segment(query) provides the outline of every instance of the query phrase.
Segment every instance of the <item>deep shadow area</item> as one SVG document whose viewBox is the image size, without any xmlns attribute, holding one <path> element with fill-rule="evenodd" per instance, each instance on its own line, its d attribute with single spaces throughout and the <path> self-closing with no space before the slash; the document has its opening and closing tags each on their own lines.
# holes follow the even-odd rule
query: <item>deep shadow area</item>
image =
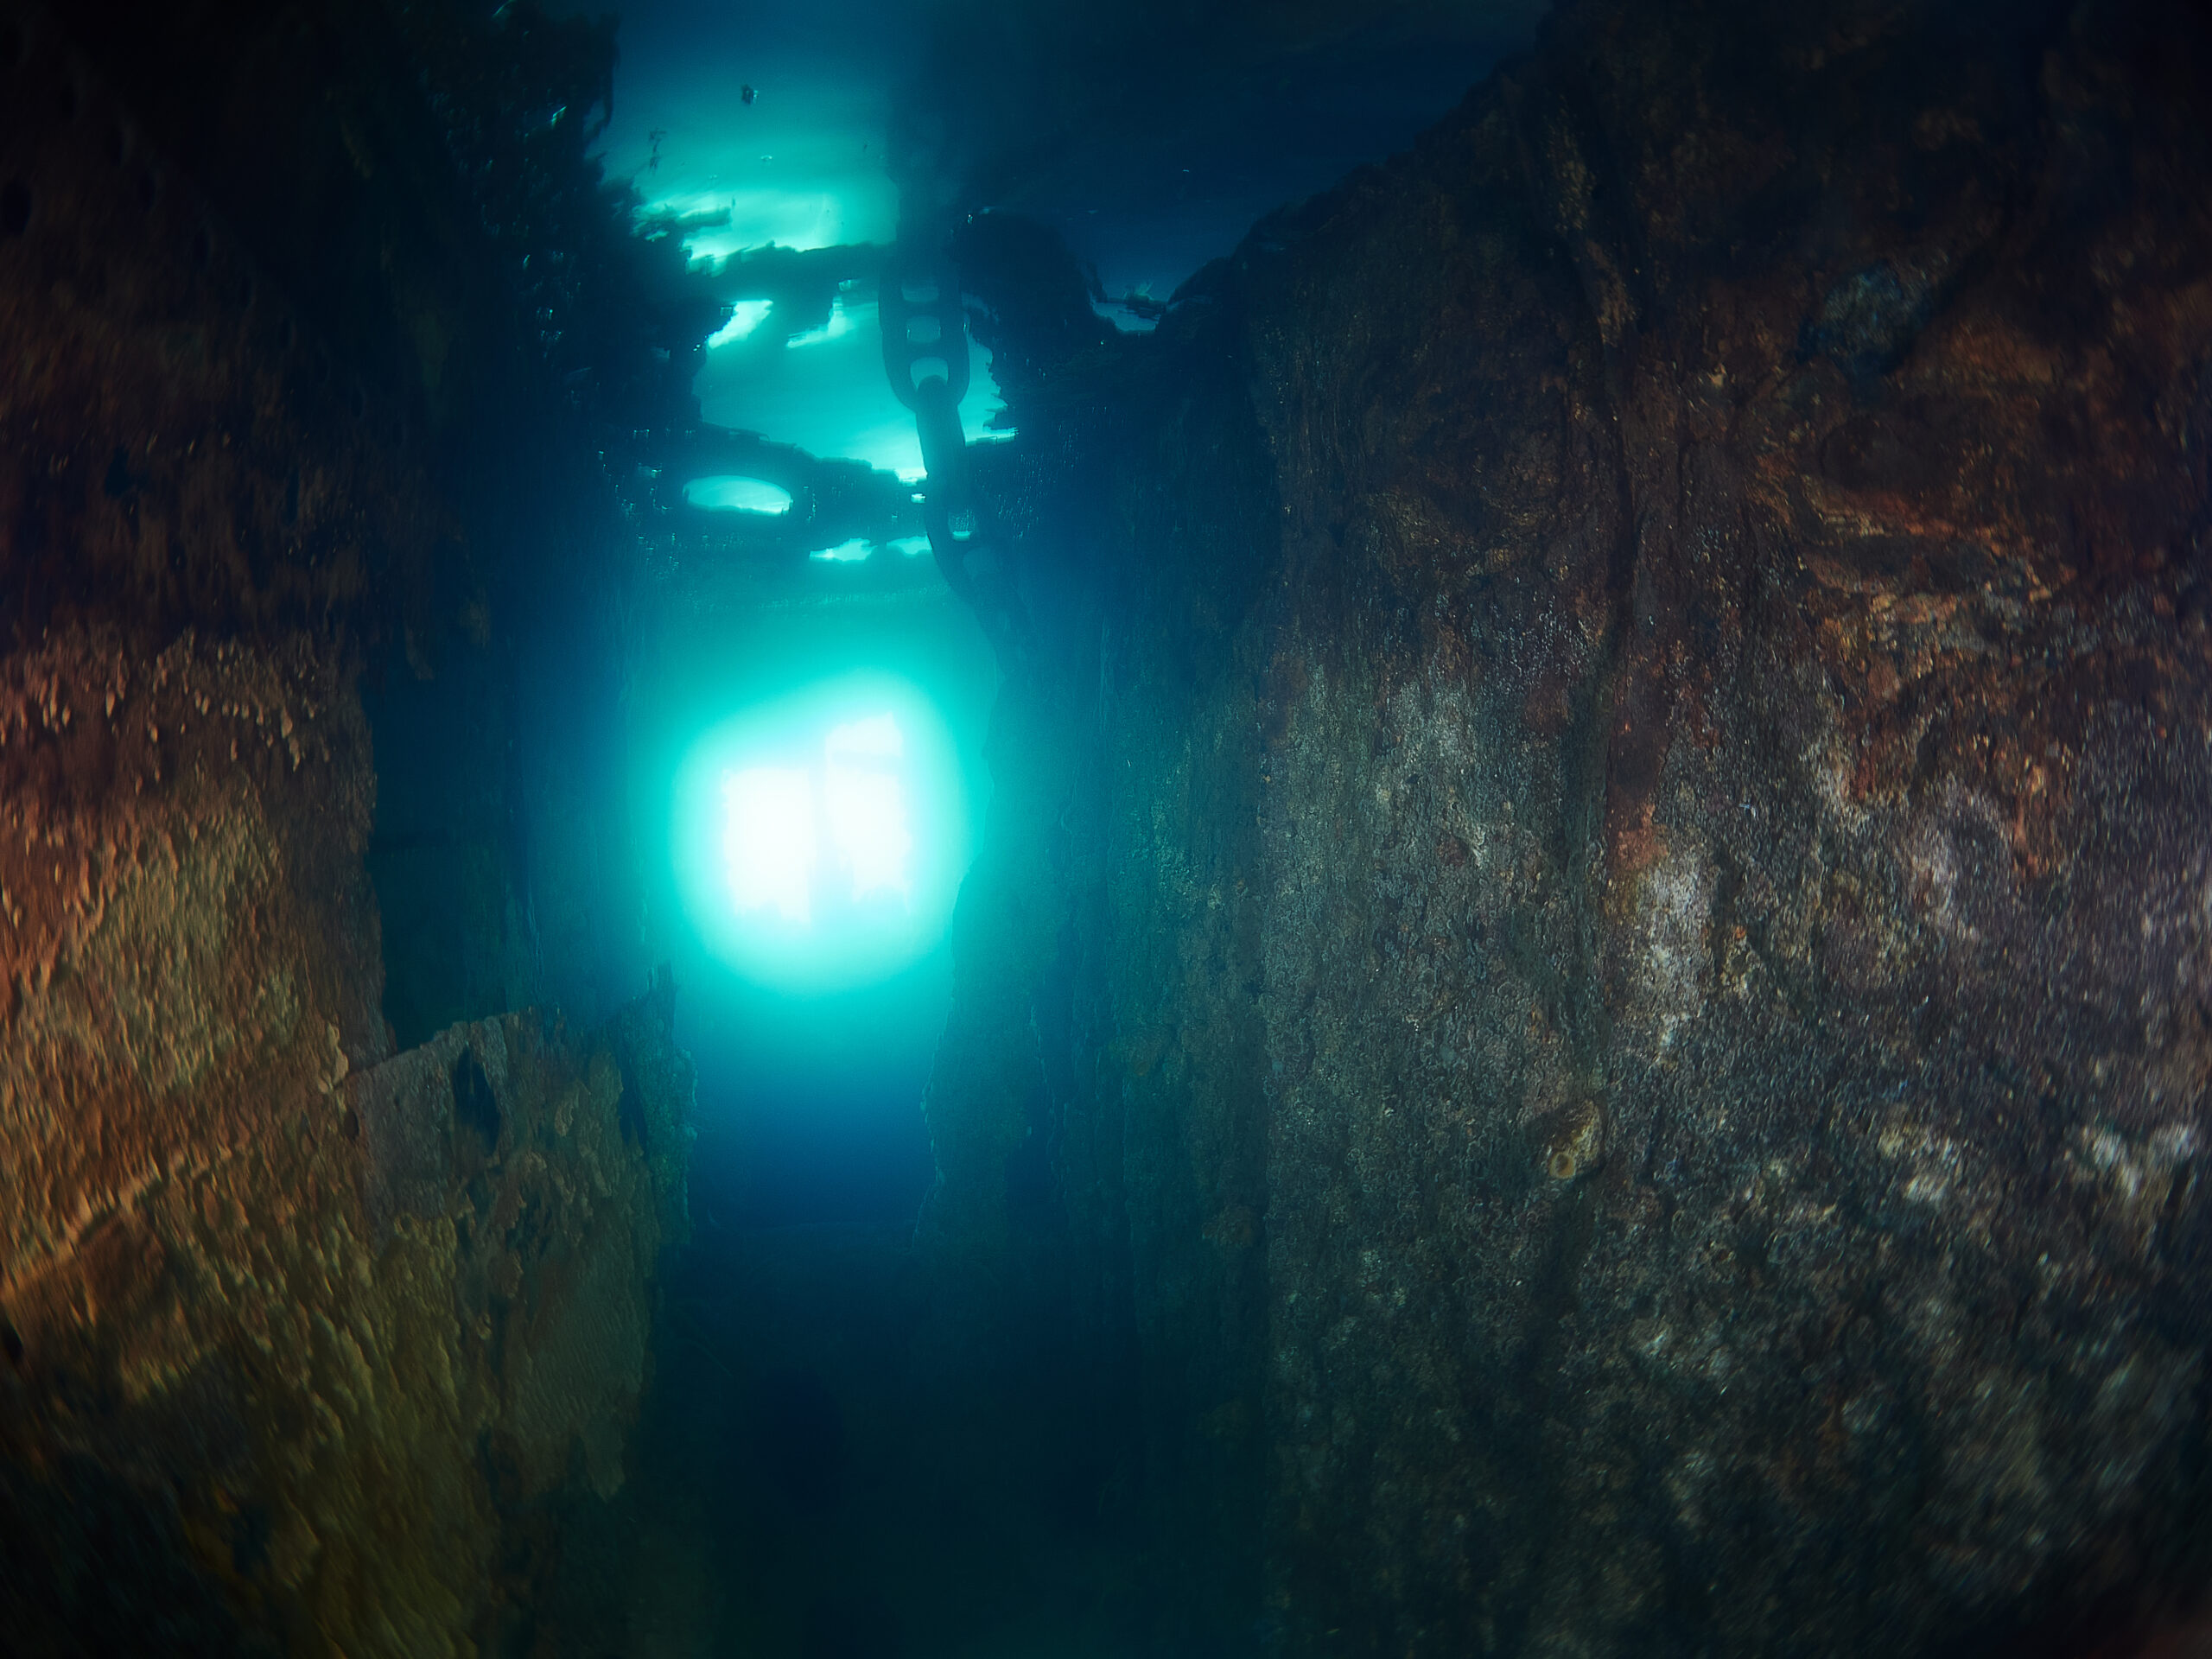
<svg viewBox="0 0 2212 1659">
<path fill-rule="evenodd" d="M 326 1659 L 2202 1659 L 2212 1637 L 2212 19 L 2195 0 L 1559 0 L 1541 26 L 1521 0 L 738 4 L 640 53 L 687 96 L 610 179 L 616 25 L 524 0 L 0 0 L 0 1651 Z M 924 477 L 817 456 L 702 414 L 715 373 L 844 376 L 824 408 L 888 407 Z M 1007 404 L 980 436 L 915 365 L 975 349 Z"/>
<path fill-rule="evenodd" d="M 667 1310 L 639 1472 L 645 1555 L 680 1582 L 703 1652 L 794 1656 L 1116 1655 L 1134 1651 L 1147 1613 L 1134 1598 L 1143 1563 L 1125 1498 L 1103 1491 L 1089 1459 L 1109 1459 L 1126 1426 L 1096 1419 L 1079 1452 L 1058 1442 L 1052 1408 L 989 1425 L 995 1444 L 1025 1446 L 1038 1456 L 1033 1477 L 1008 1484 L 994 1468 L 964 1464 L 945 1432 L 965 1415 L 917 1350 L 926 1306 L 909 1229 L 817 1225 L 705 1236 L 667 1281 Z M 1039 1374 L 1040 1389 L 1068 1380 Z"/>
<path fill-rule="evenodd" d="M 679 1020 L 688 1047 L 700 1064 L 700 1108 L 693 1192 L 694 1212 L 703 1232 L 822 1224 L 911 1228 L 935 1175 L 922 1103 L 950 995 L 948 965 L 941 951 L 888 982 L 822 998 L 795 998 L 746 987 L 702 959 L 692 966 L 702 984 Z"/>
</svg>

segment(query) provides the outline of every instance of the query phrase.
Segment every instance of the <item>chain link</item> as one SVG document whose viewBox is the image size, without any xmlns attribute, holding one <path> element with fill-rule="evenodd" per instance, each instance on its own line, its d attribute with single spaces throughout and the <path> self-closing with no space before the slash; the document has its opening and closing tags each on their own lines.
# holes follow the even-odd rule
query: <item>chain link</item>
<svg viewBox="0 0 2212 1659">
<path fill-rule="evenodd" d="M 904 241 L 891 251 L 880 280 L 879 305 L 885 366 L 895 395 L 905 406 L 919 414 L 925 395 L 922 389 L 931 379 L 940 381 L 951 404 L 957 407 L 969 388 L 970 364 L 957 269 L 938 252 Z"/>
<path fill-rule="evenodd" d="M 1014 657 L 1021 656 L 1025 629 L 996 528 L 985 513 L 973 490 L 968 446 L 957 409 L 970 384 L 969 352 L 957 268 L 940 252 L 920 242 L 901 240 L 886 261 L 879 289 L 884 363 L 894 396 L 915 415 L 925 473 L 922 492 L 925 525 L 936 562 L 952 591 L 970 606 L 994 645 Z"/>
</svg>

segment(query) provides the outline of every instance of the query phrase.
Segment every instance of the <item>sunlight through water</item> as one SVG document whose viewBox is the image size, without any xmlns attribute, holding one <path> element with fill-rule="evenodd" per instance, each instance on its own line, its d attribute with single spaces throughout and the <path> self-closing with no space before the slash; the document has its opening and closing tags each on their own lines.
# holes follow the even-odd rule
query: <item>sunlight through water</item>
<svg viewBox="0 0 2212 1659">
<path fill-rule="evenodd" d="M 793 498 L 789 491 L 771 482 L 746 476 L 725 474 L 691 479 L 683 487 L 683 498 L 689 505 L 702 511 L 747 512 L 779 517 L 790 510 Z"/>
<path fill-rule="evenodd" d="M 942 718 L 916 688 L 887 676 L 859 672 L 793 692 L 726 720 L 696 743 L 677 779 L 675 860 L 687 917 L 710 950 L 749 981 L 789 991 L 826 991 L 872 982 L 901 970 L 940 939 L 969 855 L 969 810 L 961 768 Z"/>
</svg>

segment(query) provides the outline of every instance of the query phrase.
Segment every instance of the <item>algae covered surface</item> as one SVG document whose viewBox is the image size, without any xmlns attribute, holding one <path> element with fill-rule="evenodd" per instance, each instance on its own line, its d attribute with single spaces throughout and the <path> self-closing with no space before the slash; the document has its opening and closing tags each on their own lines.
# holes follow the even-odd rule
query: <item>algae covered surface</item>
<svg viewBox="0 0 2212 1659">
<path fill-rule="evenodd" d="M 1226 1645 L 1294 1654 L 2063 1652 L 2140 1639 L 2204 1582 L 2212 892 L 2212 650 L 2206 587 L 2212 347 L 2202 19 L 2188 8 L 1792 8 L 1576 4 L 1414 149 L 1274 219 L 1185 289 L 1149 342 L 1154 400 L 1116 422 L 1068 406 L 1094 359 L 1008 321 L 998 361 L 1014 415 L 1089 461 L 1088 498 L 1032 537 L 1026 575 L 1045 648 L 1000 716 L 1008 795 L 956 938 L 970 959 L 929 1103 L 943 1171 L 932 1245 L 956 1287 L 979 1257 L 1135 1351 L 1128 1438 L 1168 1582 Z M 1045 1204 L 1020 1160 L 1035 1140 L 1050 1149 Z"/>
<path fill-rule="evenodd" d="M 461 406 L 483 415 L 499 339 L 442 358 L 477 401 L 433 400 L 426 359 L 400 360 L 397 378 L 349 357 L 340 312 L 362 333 L 467 310 L 472 266 L 448 257 L 442 295 L 409 288 L 435 224 L 346 294 L 299 296 L 271 273 L 341 214 L 301 231 L 276 208 L 243 223 L 188 165 L 188 135 L 115 88 L 120 35 L 79 37 L 41 7 L 0 8 L 0 1644 L 23 1653 L 477 1653 L 504 1643 L 562 1568 L 563 1529 L 622 1502 L 661 1253 L 682 1242 L 691 1073 L 673 1040 L 670 985 L 607 1013 L 440 1009 L 426 1040 L 399 1052 L 383 1012 L 387 971 L 425 977 L 383 931 L 372 870 L 380 780 L 409 758 L 365 713 L 363 684 L 399 673 L 457 729 L 496 717 L 499 675 L 454 673 L 461 660 L 512 661 L 520 627 L 493 549 L 468 546 L 474 500 L 421 440 Z M 355 226 L 402 221 L 404 134 L 387 125 L 349 151 Z M 529 876 L 505 849 L 480 864 L 466 912 L 494 927 Z M 306 143 L 276 152 L 287 166 L 334 154 Z M 266 133 L 289 105 L 253 103 Z M 540 588 L 567 569 L 539 550 Z"/>
</svg>

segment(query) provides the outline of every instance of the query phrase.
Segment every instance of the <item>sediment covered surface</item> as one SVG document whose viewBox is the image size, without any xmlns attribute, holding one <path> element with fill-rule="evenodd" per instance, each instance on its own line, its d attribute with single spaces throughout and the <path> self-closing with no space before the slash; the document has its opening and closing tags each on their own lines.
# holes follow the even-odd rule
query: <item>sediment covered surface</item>
<svg viewBox="0 0 2212 1659">
<path fill-rule="evenodd" d="M 502 251 L 455 214 L 453 162 L 380 11 L 195 12 L 186 32 L 211 57 L 317 60 L 349 28 L 378 50 L 329 54 L 316 99 L 267 96 L 267 83 L 194 81 L 185 57 L 156 96 L 141 32 L 0 5 L 0 1649 L 25 1655 L 603 1652 L 623 1640 L 629 1458 L 662 1250 L 682 1242 L 691 1071 L 672 1040 L 671 985 L 635 971 L 594 872 L 613 845 L 576 804 L 607 766 L 532 699 L 552 638 L 577 702 L 612 676 L 607 634 L 548 625 L 607 571 L 544 522 L 589 493 L 501 500 L 497 455 L 574 442 L 528 398 L 541 369 L 501 324 Z M 521 573 L 485 524 L 503 522 L 532 556 Z"/>
<path fill-rule="evenodd" d="M 1184 290 L 1158 334 L 1152 405 L 1119 429 L 1066 396 L 1113 353 L 1082 319 L 1000 311 L 1001 377 L 1027 434 L 1057 418 L 1090 496 L 1029 537 L 1036 652 L 1001 709 L 993 839 L 963 900 L 959 1001 L 929 1103 L 944 1177 L 922 1234 L 959 1328 L 990 1325 L 968 1288 L 988 1273 L 1137 1374 L 1119 1465 L 1148 1499 L 1183 1627 L 1291 1654 L 2126 1651 L 2204 1583 L 2212 1101 L 2212 649 L 2206 588 L 2212 359 L 2206 29 L 2190 8 L 1576 4 L 1415 150 L 1274 220 Z"/>
</svg>

